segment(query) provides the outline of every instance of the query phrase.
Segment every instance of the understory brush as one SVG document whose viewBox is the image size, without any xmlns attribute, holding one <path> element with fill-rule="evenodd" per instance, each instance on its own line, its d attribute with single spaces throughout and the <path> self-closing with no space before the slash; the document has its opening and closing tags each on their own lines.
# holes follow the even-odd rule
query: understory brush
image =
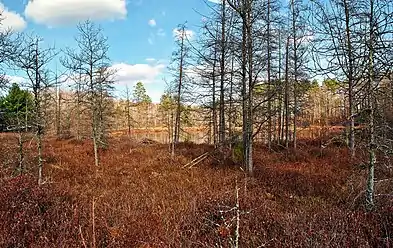
<svg viewBox="0 0 393 248">
<path fill-rule="evenodd" d="M 253 178 L 245 177 L 244 172 L 238 165 L 217 166 L 212 159 L 207 159 L 191 168 L 182 167 L 199 156 L 213 149 L 210 145 L 180 144 L 177 148 L 176 156 L 172 161 L 167 145 L 157 144 L 139 144 L 122 137 L 111 139 L 109 149 L 100 152 L 101 165 L 95 168 L 92 143 L 69 140 L 46 140 L 44 152 L 46 183 L 40 186 L 36 185 L 33 152 L 34 144 L 26 148 L 29 152 L 27 171 L 20 176 L 12 176 L 12 159 L 17 157 L 12 142 L 3 142 L 0 175 L 0 247 L 232 247 L 237 237 L 240 247 L 388 247 L 393 245 L 393 199 L 382 194 L 377 200 L 376 210 L 372 212 L 365 211 L 358 195 L 364 189 L 366 172 L 353 165 L 345 148 L 334 147 L 326 148 L 321 156 L 316 147 L 306 142 L 296 151 L 279 150 L 270 152 L 263 145 L 256 145 L 254 154 L 255 174 Z M 391 182 L 381 188 L 390 187 Z"/>
</svg>

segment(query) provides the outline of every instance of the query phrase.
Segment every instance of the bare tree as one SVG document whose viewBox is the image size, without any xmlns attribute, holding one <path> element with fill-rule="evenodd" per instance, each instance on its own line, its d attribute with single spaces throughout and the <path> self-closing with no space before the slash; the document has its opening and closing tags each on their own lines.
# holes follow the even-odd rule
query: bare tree
<svg viewBox="0 0 393 248">
<path fill-rule="evenodd" d="M 377 95 L 382 81 L 386 80 L 389 76 L 392 64 L 388 54 L 392 46 L 391 36 L 393 32 L 392 25 L 392 1 L 376 1 L 372 0 L 354 1 L 341 0 L 339 1 L 329 1 L 331 8 L 324 8 L 324 3 L 313 1 L 316 8 L 314 17 L 317 22 L 315 27 L 316 40 L 319 56 L 325 59 L 324 63 L 317 61 L 318 68 L 326 73 L 334 73 L 340 82 L 347 84 L 346 90 L 348 98 L 349 132 L 349 147 L 353 157 L 355 153 L 355 118 L 367 116 L 367 144 L 365 150 L 369 153 L 368 167 L 368 173 L 365 202 L 368 209 L 374 209 L 374 187 L 375 179 L 374 172 L 377 159 L 377 150 L 390 149 L 386 142 L 386 138 L 383 139 L 383 122 L 377 122 L 378 118 L 381 114 Z M 359 139 L 357 146 L 361 148 L 363 142 Z"/>
<path fill-rule="evenodd" d="M 234 11 L 238 14 L 241 19 L 242 27 L 241 54 L 241 61 L 240 63 L 242 79 L 241 78 L 242 86 L 242 101 L 243 135 L 243 160 L 244 166 L 251 177 L 253 174 L 253 162 L 252 158 L 253 144 L 253 90 L 255 85 L 255 81 L 253 73 L 254 68 L 253 67 L 254 63 L 253 58 L 253 27 L 254 19 L 253 14 L 254 6 L 254 0 L 232 1 L 228 0 L 227 2 Z"/>
<path fill-rule="evenodd" d="M 20 47 L 20 51 L 15 58 L 16 66 L 25 73 L 27 77 L 27 87 L 33 92 L 33 110 L 34 118 L 33 123 L 37 141 L 38 159 L 38 183 L 40 186 L 43 182 L 43 160 L 42 155 L 43 137 L 45 129 L 45 105 L 48 95 L 47 93 L 49 89 L 53 87 L 55 83 L 53 76 L 48 68 L 49 64 L 55 56 L 56 54 L 53 48 L 41 48 L 40 45 L 42 38 L 34 36 L 26 36 L 23 42 L 23 46 Z"/>
<path fill-rule="evenodd" d="M 304 66 L 307 62 L 305 59 L 306 47 L 303 43 L 307 42 L 307 34 L 306 21 L 304 15 L 306 10 L 303 4 L 302 0 L 291 0 L 290 4 L 291 14 L 291 31 L 292 47 L 293 75 L 293 96 L 294 100 L 293 115 L 293 146 L 295 150 L 297 146 L 297 119 L 299 111 L 299 103 L 300 91 L 301 85 L 300 84 L 302 77 L 302 73 L 305 74 L 304 70 Z"/>
<path fill-rule="evenodd" d="M 78 94 L 83 93 L 83 98 L 79 99 L 86 104 L 90 114 L 92 138 L 94 147 L 95 161 L 95 165 L 99 167 L 99 157 L 98 152 L 99 148 L 103 148 L 107 146 L 105 137 L 107 129 L 106 112 L 109 106 L 108 102 L 112 88 L 114 71 L 109 67 L 109 63 L 107 38 L 103 36 L 102 29 L 90 21 L 78 24 L 78 35 L 75 39 L 78 50 L 76 51 L 70 48 L 66 49 L 65 56 L 62 60 L 63 66 L 69 70 L 72 75 L 80 75 L 80 81 L 78 84 Z"/>
<path fill-rule="evenodd" d="M 359 20 L 357 1 L 342 0 L 338 1 L 331 0 L 325 3 L 314 0 L 313 3 L 313 25 L 314 37 L 313 46 L 314 54 L 319 54 L 314 59 L 314 64 L 320 73 L 326 76 L 334 75 L 340 81 L 346 83 L 346 88 L 348 99 L 349 136 L 348 145 L 352 155 L 355 156 L 355 122 L 356 98 L 357 88 L 361 79 L 361 75 L 364 68 L 364 60 L 360 59 L 363 53 L 361 38 L 358 34 L 361 27 Z M 325 7 L 328 3 L 330 7 Z"/>
<path fill-rule="evenodd" d="M 175 80 L 174 80 L 173 84 L 176 89 L 176 96 L 175 98 L 176 102 L 175 125 L 174 130 L 174 134 L 171 151 L 172 156 L 174 156 L 176 143 L 177 145 L 180 139 L 181 125 L 182 103 L 184 99 L 184 95 L 187 84 L 187 79 L 186 70 L 189 64 L 190 51 L 189 42 L 188 44 L 189 34 L 187 28 L 185 24 L 180 24 L 176 31 L 176 42 L 177 50 L 173 53 L 172 58 L 171 70 L 173 71 Z"/>
<path fill-rule="evenodd" d="M 377 150 L 379 146 L 381 150 L 390 150 L 388 140 L 383 137 L 383 121 L 378 121 L 377 114 L 380 107 L 378 103 L 377 93 L 381 83 L 389 75 L 392 64 L 391 60 L 386 57 L 385 52 L 391 48 L 393 43 L 389 36 L 393 35 L 392 21 L 393 13 L 392 9 L 393 5 L 390 1 L 385 1 L 365 0 L 361 2 L 360 17 L 365 27 L 363 35 L 365 37 L 364 41 L 366 50 L 364 58 L 366 70 L 365 71 L 364 80 L 366 87 L 364 87 L 366 96 L 368 119 L 368 144 L 367 144 L 369 156 L 368 167 L 368 174 L 365 200 L 367 209 L 372 210 L 374 207 L 374 185 L 375 177 L 374 172 L 377 159 Z"/>
<path fill-rule="evenodd" d="M 227 49 L 226 34 L 227 30 L 226 21 L 226 0 L 222 0 L 221 5 L 221 18 L 220 23 L 221 27 L 220 42 L 219 46 L 220 48 L 220 83 L 219 118 L 219 142 L 220 146 L 224 146 L 226 134 L 225 115 L 225 99 L 226 67 L 226 61 Z"/>
</svg>

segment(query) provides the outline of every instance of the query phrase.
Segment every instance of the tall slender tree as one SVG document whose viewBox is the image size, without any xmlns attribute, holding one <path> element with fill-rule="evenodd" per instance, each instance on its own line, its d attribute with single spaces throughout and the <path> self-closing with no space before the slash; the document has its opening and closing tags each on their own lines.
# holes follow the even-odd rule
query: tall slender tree
<svg viewBox="0 0 393 248">
<path fill-rule="evenodd" d="M 175 95 L 176 105 L 175 120 L 174 135 L 173 139 L 171 152 L 173 157 L 175 152 L 175 147 L 179 142 L 180 138 L 181 126 L 182 100 L 184 100 L 184 96 L 185 90 L 187 86 L 187 79 L 186 70 L 189 65 L 190 52 L 190 48 L 189 43 L 190 33 L 187 29 L 186 24 L 180 24 L 174 33 L 177 50 L 173 53 L 172 58 L 171 69 L 174 75 L 174 80 L 173 85 L 176 90 L 176 97 Z"/>
<path fill-rule="evenodd" d="M 46 108 L 45 103 L 47 99 L 48 95 L 47 93 L 49 89 L 53 87 L 55 83 L 54 77 L 48 68 L 49 64 L 55 56 L 56 54 L 53 48 L 42 48 L 40 45 L 42 38 L 35 36 L 25 36 L 23 43 L 18 54 L 15 58 L 15 62 L 18 68 L 24 72 L 27 77 L 27 87 L 33 92 L 33 109 L 34 117 L 33 124 L 37 142 L 38 164 L 38 183 L 39 185 L 43 184 L 43 142 L 43 138 L 45 127 L 45 116 L 44 112 Z"/>
<path fill-rule="evenodd" d="M 84 94 L 81 102 L 85 103 L 89 111 L 92 137 L 94 149 L 95 161 L 95 165 L 99 167 L 99 158 L 98 149 L 106 147 L 106 136 L 108 125 L 108 121 L 105 117 L 105 112 L 109 109 L 110 94 L 113 88 L 113 76 L 115 72 L 110 67 L 108 53 L 109 47 L 107 42 L 107 38 L 103 35 L 103 30 L 90 21 L 86 21 L 78 25 L 78 35 L 75 39 L 77 46 L 77 50 L 69 48 L 65 50 L 65 56 L 62 60 L 63 66 L 69 70 L 72 75 L 80 75 L 80 82 L 78 82 L 78 91 Z"/>
</svg>

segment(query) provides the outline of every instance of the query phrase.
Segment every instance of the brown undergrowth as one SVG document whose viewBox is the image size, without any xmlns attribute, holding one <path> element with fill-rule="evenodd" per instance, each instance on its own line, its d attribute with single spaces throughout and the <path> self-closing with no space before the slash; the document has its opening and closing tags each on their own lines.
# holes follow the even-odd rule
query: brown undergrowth
<svg viewBox="0 0 393 248">
<path fill-rule="evenodd" d="M 88 142 L 76 142 L 72 140 L 46 140 L 45 145 L 45 166 L 46 184 L 39 187 L 34 176 L 34 144 L 26 144 L 26 162 L 30 170 L 24 175 L 15 177 L 12 168 L 16 163 L 15 147 L 12 135 L 1 136 L 0 158 L 2 162 L 0 185 L 0 247 L 230 247 L 236 230 L 235 188 L 239 189 L 240 247 L 388 247 L 392 245 L 393 231 L 393 199 L 379 199 L 375 212 L 365 212 L 358 197 L 364 186 L 365 172 L 355 167 L 344 148 L 332 147 L 321 151 L 310 142 L 303 142 L 297 152 L 277 149 L 272 153 L 262 146 L 256 146 L 254 156 L 256 173 L 254 178 L 246 178 L 240 167 L 219 164 L 212 157 L 189 169 L 182 169 L 183 165 L 213 148 L 207 145 L 180 144 L 174 161 L 169 155 L 167 145 L 145 145 L 132 142 L 123 137 L 113 138 L 109 149 L 101 152 L 101 166 L 95 168 L 92 145 Z"/>
</svg>

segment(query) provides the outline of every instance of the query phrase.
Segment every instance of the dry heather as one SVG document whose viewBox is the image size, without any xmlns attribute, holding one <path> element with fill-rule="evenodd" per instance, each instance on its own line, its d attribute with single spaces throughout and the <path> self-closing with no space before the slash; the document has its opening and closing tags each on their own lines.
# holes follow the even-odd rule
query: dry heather
<svg viewBox="0 0 393 248">
<path fill-rule="evenodd" d="M 88 142 L 79 143 L 72 140 L 46 140 L 45 145 L 45 172 L 47 183 L 38 188 L 34 174 L 34 142 L 26 142 L 28 173 L 22 176 L 12 176 L 16 158 L 15 138 L 11 135 L 2 135 L 1 139 L 0 156 L 3 165 L 0 173 L 0 247 L 230 247 L 235 231 L 235 187 L 239 187 L 240 219 L 240 247 L 390 247 L 393 243 L 393 199 L 378 198 L 378 205 L 375 212 L 365 212 L 360 204 L 362 199 L 358 196 L 364 185 L 364 171 L 355 168 L 343 148 L 328 148 L 322 153 L 310 143 L 301 145 L 300 152 L 286 151 L 268 152 L 262 145 L 255 148 L 255 160 L 256 172 L 254 178 L 246 178 L 240 168 L 234 165 L 223 165 L 210 158 L 188 170 L 181 167 L 213 147 L 205 145 L 182 144 L 174 161 L 168 156 L 168 147 L 164 145 L 147 145 L 132 143 L 121 137 L 112 140 L 110 148 L 101 152 L 101 164 L 99 168 L 94 167 L 92 145 Z"/>
</svg>

